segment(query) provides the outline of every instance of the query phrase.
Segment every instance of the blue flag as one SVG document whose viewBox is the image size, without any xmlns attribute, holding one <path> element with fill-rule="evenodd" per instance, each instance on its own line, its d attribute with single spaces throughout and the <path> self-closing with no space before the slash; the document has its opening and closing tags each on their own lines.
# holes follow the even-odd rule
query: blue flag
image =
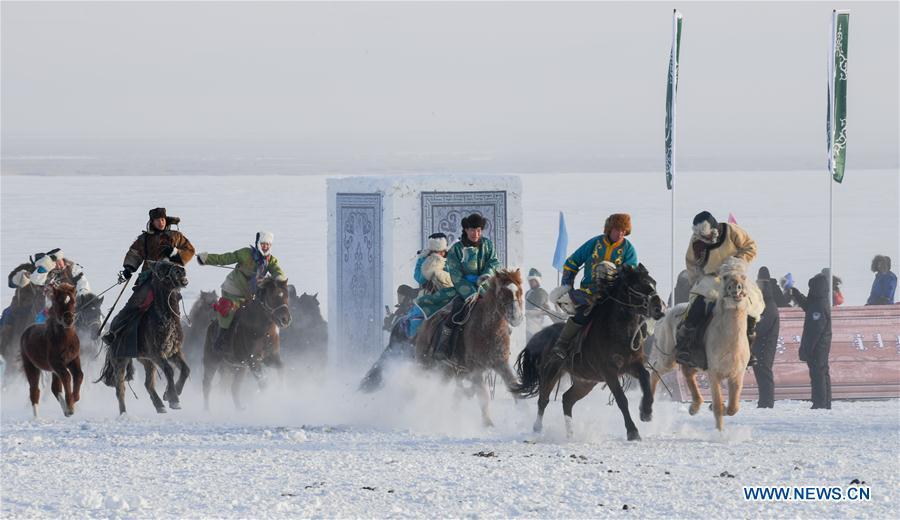
<svg viewBox="0 0 900 520">
<path fill-rule="evenodd" d="M 565 218 L 563 212 L 560 212 L 559 219 L 559 228 L 557 241 L 552 266 L 558 271 L 562 271 L 567 257 L 568 236 L 566 227 Z"/>
</svg>

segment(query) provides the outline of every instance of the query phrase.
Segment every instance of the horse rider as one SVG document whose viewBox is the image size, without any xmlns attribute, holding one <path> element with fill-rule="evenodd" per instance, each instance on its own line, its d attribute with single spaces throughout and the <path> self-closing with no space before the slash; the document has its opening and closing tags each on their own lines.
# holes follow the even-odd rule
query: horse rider
<svg viewBox="0 0 900 520">
<path fill-rule="evenodd" d="M 526 342 L 530 340 L 532 336 L 538 332 L 544 327 L 545 319 L 548 313 L 548 309 L 552 312 L 547 291 L 541 285 L 541 272 L 535 268 L 531 268 L 528 273 L 528 281 L 530 288 L 525 294 L 526 336 Z"/>
<path fill-rule="evenodd" d="M 757 245 L 747 232 L 734 223 L 720 223 L 706 210 L 693 217 L 692 234 L 686 254 L 686 266 L 691 286 L 689 307 L 676 334 L 676 359 L 678 363 L 694 368 L 704 368 L 705 352 L 704 347 L 700 343 L 709 313 L 707 302 L 715 288 L 719 268 L 730 257 L 740 258 L 749 264 L 757 256 Z M 748 296 L 763 301 L 756 285 L 752 283 L 748 285 Z M 752 331 L 759 316 L 748 316 L 748 336 L 752 336 Z M 755 357 L 751 354 L 749 366 L 755 365 Z"/>
<path fill-rule="evenodd" d="M 141 271 L 133 288 L 133 293 L 125 305 L 112 321 L 108 332 L 102 339 L 109 345 L 113 345 L 119 335 L 132 320 L 139 317 L 149 306 L 151 288 L 148 262 L 166 260 L 185 266 L 195 255 L 194 245 L 179 231 L 170 228 L 180 223 L 180 218 L 168 215 L 162 206 L 149 210 L 149 219 L 144 230 L 131 245 L 123 261 L 123 269 L 119 274 L 119 281 L 123 282 L 131 277 L 140 267 Z M 136 344 L 132 344 L 129 351 L 136 356 Z M 116 353 L 120 356 L 129 355 L 125 351 Z"/>
<path fill-rule="evenodd" d="M 448 240 L 444 233 L 434 233 L 429 236 L 425 247 L 420 251 L 414 270 L 414 279 L 420 286 L 419 295 L 432 295 L 444 289 L 451 288 L 453 284 L 447 265 Z M 424 319 L 421 308 L 413 304 L 406 314 L 408 326 L 407 331 L 407 337 L 413 338 Z"/>
<path fill-rule="evenodd" d="M 215 254 L 204 252 L 198 253 L 198 263 L 205 265 L 224 266 L 236 264 L 221 286 L 222 296 L 213 308 L 218 312 L 217 320 L 219 327 L 213 346 L 214 351 L 221 351 L 226 343 L 227 335 L 237 310 L 245 300 L 250 299 L 255 295 L 258 285 L 268 274 L 280 281 L 287 279 L 276 258 L 270 253 L 274 238 L 273 232 L 261 231 L 256 234 L 254 245 L 223 254 Z"/>
<path fill-rule="evenodd" d="M 29 285 L 42 288 L 45 295 L 49 298 L 48 292 L 52 287 L 61 283 L 69 283 L 76 288 L 76 295 L 90 294 L 91 290 L 90 285 L 80 265 L 66 258 L 61 249 L 56 248 L 46 253 L 39 253 L 34 256 L 29 263 L 22 264 L 14 269 L 9 275 L 8 280 L 10 288 L 15 288 L 18 296 L 19 290 Z M 35 317 L 37 323 L 43 323 L 50 304 L 48 299 L 47 306 Z M 8 311 L 4 310 L 4 314 Z"/>
<path fill-rule="evenodd" d="M 435 293 L 422 295 L 416 301 L 416 306 L 426 319 L 450 303 L 452 309 L 447 319 L 442 325 L 438 343 L 433 354 L 433 360 L 454 366 L 453 349 L 459 325 L 457 317 L 466 302 L 471 298 L 475 298 L 483 292 L 484 288 L 481 283 L 485 277 L 491 277 L 500 266 L 492 240 L 482 236 L 486 222 L 485 218 L 476 212 L 462 219 L 463 231 L 459 240 L 451 246 L 446 256 L 446 267 L 453 285 L 442 288 Z"/>
<path fill-rule="evenodd" d="M 575 306 L 576 313 L 567 320 L 565 325 L 551 351 L 553 355 L 560 359 L 565 359 L 570 353 L 574 338 L 588 321 L 595 302 L 604 294 L 607 287 L 614 279 L 619 268 L 623 265 L 638 266 L 638 260 L 635 248 L 625 237 L 632 233 L 631 215 L 624 213 L 615 213 L 608 216 L 604 225 L 604 233 L 587 241 L 572 254 L 565 262 L 562 286 L 567 288 L 569 296 Z M 574 288 L 575 276 L 584 264 L 584 272 L 579 289 Z"/>
</svg>

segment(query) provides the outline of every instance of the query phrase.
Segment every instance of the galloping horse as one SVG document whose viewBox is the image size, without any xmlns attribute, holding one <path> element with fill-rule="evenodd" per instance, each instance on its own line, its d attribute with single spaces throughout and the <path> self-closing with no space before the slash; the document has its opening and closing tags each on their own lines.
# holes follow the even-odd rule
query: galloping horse
<svg viewBox="0 0 900 520">
<path fill-rule="evenodd" d="M 40 395 L 39 383 L 42 369 L 53 373 L 51 389 L 61 406 L 65 416 L 71 416 L 74 412 L 75 404 L 80 398 L 80 389 L 83 379 L 83 374 L 80 362 L 80 343 L 75 329 L 76 311 L 75 287 L 70 284 L 62 283 L 52 288 L 52 303 L 47 321 L 42 324 L 33 324 L 24 331 L 20 340 L 20 348 L 22 364 L 30 389 L 30 397 L 33 408 L 34 416 L 38 417 L 38 406 Z"/>
<path fill-rule="evenodd" d="M 456 376 L 458 381 L 469 380 L 472 384 L 473 391 L 479 398 L 484 426 L 493 426 L 489 411 L 489 394 L 485 378 L 487 372 L 492 370 L 499 374 L 508 389 L 516 384 L 516 378 L 509 365 L 510 328 L 519 325 L 524 317 L 524 304 L 521 272 L 501 269 L 488 279 L 486 289 L 474 305 L 458 339 L 465 355 L 460 361 L 462 372 L 454 373 L 444 365 L 440 365 L 448 377 Z M 416 334 L 416 360 L 426 367 L 434 368 L 436 364 L 432 357 L 431 341 L 450 312 L 449 305 L 425 321 Z"/>
<path fill-rule="evenodd" d="M 87 354 L 94 356 L 99 353 L 102 343 L 100 340 L 100 326 L 102 322 L 102 309 L 103 297 L 98 297 L 92 294 L 83 294 L 77 297 L 76 304 L 77 314 L 75 324 L 82 346 L 89 346 L 86 350 Z"/>
<path fill-rule="evenodd" d="M 188 317 L 182 325 L 185 336 L 183 347 L 186 356 L 192 362 L 201 360 L 206 331 L 210 323 L 214 321 L 216 312 L 212 307 L 219 299 L 216 291 L 201 291 L 199 297 L 194 303 L 188 313 Z"/>
<path fill-rule="evenodd" d="M 600 382 L 605 382 L 612 393 L 624 418 L 628 440 L 640 440 L 640 435 L 630 415 L 627 399 L 619 381 L 620 375 L 629 374 L 638 379 L 643 393 L 640 409 L 641 421 L 651 421 L 653 397 L 650 388 L 650 374 L 644 366 L 643 342 L 641 336 L 643 323 L 647 318 L 658 319 L 663 316 L 663 305 L 655 289 L 655 282 L 641 263 L 637 268 L 627 265 L 621 268 L 607 295 L 595 305 L 589 316 L 589 322 L 581 335 L 582 349 L 560 362 L 550 352 L 564 324 L 551 325 L 534 336 L 519 356 L 516 363 L 518 374 L 522 382 L 512 390 L 523 397 L 532 397 L 539 394 L 537 419 L 534 424 L 534 431 L 541 432 L 544 413 L 550 394 L 564 372 L 570 373 L 572 385 L 563 395 L 563 407 L 568 437 L 572 435 L 572 410 L 575 403 L 584 397 Z"/>
<path fill-rule="evenodd" d="M 239 395 L 241 382 L 247 369 L 252 372 L 261 388 L 265 386 L 262 370 L 264 364 L 281 370 L 283 366 L 279 351 L 280 347 L 278 327 L 287 327 L 291 322 L 287 281 L 277 281 L 269 276 L 260 283 L 254 296 L 236 311 L 226 343 L 221 351 L 214 351 L 213 346 L 219 324 L 214 321 L 208 326 L 203 359 L 204 372 L 203 381 L 204 409 L 209 410 L 209 395 L 213 378 L 220 365 L 224 363 L 230 366 L 235 374 L 232 383 L 232 396 L 236 408 L 243 409 Z"/>
<path fill-rule="evenodd" d="M 180 299 L 180 290 L 188 285 L 184 267 L 166 260 L 156 261 L 147 261 L 149 267 L 152 296 L 149 308 L 139 319 L 138 358 L 145 370 L 145 387 L 158 414 L 167 412 L 162 400 L 168 401 L 171 409 L 180 409 L 179 397 L 190 372 L 181 349 L 183 338 L 178 307 Z M 125 380 L 131 378 L 133 371 L 131 357 L 120 357 L 111 347 L 107 352 L 105 364 L 100 378 L 105 384 L 116 388 L 120 414 L 126 413 L 125 400 Z M 155 389 L 155 367 L 161 368 L 168 384 L 161 400 Z M 173 360 L 180 368 L 178 383 L 174 378 L 174 369 L 168 360 Z"/>
<path fill-rule="evenodd" d="M 305 365 L 310 372 L 322 370 L 327 362 L 327 346 L 328 340 L 327 323 L 322 316 L 317 294 L 310 295 L 305 292 L 298 296 L 293 285 L 289 285 L 291 321 L 290 326 L 280 330 L 280 341 L 282 353 L 289 358 L 289 365 L 295 367 L 299 364 Z"/>
<path fill-rule="evenodd" d="M 713 400 L 712 407 L 715 416 L 716 428 L 721 431 L 724 427 L 723 412 L 730 416 L 735 415 L 739 410 L 744 375 L 750 355 L 749 341 L 747 335 L 747 316 L 749 312 L 759 313 L 763 304 L 761 296 L 750 296 L 756 286 L 746 277 L 746 263 L 738 258 L 725 263 L 720 267 L 716 290 L 711 301 L 715 302 L 711 320 L 705 332 L 703 340 L 709 367 L 707 371 Z M 649 361 L 659 374 L 653 378 L 651 391 L 655 391 L 660 376 L 675 368 L 675 340 L 677 327 L 690 304 L 684 303 L 672 308 L 657 326 L 654 334 L 657 339 Z M 681 366 L 692 395 L 692 403 L 689 409 L 691 415 L 697 414 L 704 402 L 696 380 L 698 369 Z M 721 384 L 723 380 L 728 380 L 729 394 L 727 409 L 723 410 L 723 398 Z"/>
</svg>

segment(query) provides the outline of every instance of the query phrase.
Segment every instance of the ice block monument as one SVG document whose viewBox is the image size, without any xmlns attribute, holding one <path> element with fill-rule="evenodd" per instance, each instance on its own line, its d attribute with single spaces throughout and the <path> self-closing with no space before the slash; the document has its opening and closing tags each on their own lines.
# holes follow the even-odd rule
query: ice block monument
<svg viewBox="0 0 900 520">
<path fill-rule="evenodd" d="M 483 234 L 494 242 L 502 265 L 517 268 L 523 268 L 523 224 L 521 180 L 516 176 L 445 176 L 352 177 L 332 178 L 327 180 L 328 242 L 328 292 L 329 358 L 338 365 L 370 364 L 378 357 L 386 344 L 388 336 L 383 327 L 386 306 L 393 310 L 396 300 L 396 288 L 402 284 L 418 287 L 412 276 L 418 253 L 431 233 L 445 232 L 451 245 L 460 238 L 462 218 L 473 212 L 482 214 L 488 222 Z M 524 328 L 514 332 L 514 350 L 523 346 Z"/>
</svg>

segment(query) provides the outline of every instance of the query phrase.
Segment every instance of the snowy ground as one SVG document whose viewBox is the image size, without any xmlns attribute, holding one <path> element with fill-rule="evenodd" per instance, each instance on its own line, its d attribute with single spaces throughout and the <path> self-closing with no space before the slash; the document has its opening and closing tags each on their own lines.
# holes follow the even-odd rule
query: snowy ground
<svg viewBox="0 0 900 520">
<path fill-rule="evenodd" d="M 113 390 L 93 383 L 99 368 L 91 365 L 75 417 L 64 419 L 56 403 L 44 396 L 41 421 L 32 420 L 23 381 L 13 381 L 3 390 L 0 411 L 2 445 L 0 513 L 3 517 L 384 517 L 391 516 L 590 517 L 635 514 L 642 517 L 897 517 L 900 402 L 838 402 L 832 411 L 809 411 L 807 402 L 778 402 L 776 410 L 756 410 L 751 402 L 727 422 L 725 435 L 715 433 L 709 411 L 691 418 L 683 405 L 660 400 L 652 423 L 639 423 L 643 442 L 627 443 L 619 410 L 607 406 L 608 392 L 597 391 L 575 407 L 576 437 L 565 439 L 560 402 L 551 403 L 543 436 L 531 434 L 535 402 L 517 403 L 501 392 L 494 404 L 495 429 L 482 429 L 475 403 L 466 401 L 455 407 L 448 388 L 405 372 L 382 394 L 366 397 L 352 391 L 364 369 L 325 374 L 327 383 L 299 386 L 297 375 L 287 389 L 256 396 L 247 412 L 236 413 L 224 393 L 215 395 L 212 414 L 203 413 L 199 390 L 200 366 L 185 391 L 182 410 L 156 415 L 140 383 L 133 386 L 139 398 L 128 397 L 129 416 L 118 419 Z M 96 290 L 110 286 L 127 247 L 142 229 L 148 208 L 162 204 L 184 220 L 182 228 L 200 250 L 223 251 L 247 245 L 260 227 L 276 232 L 275 252 L 298 288 L 325 295 L 325 176 L 46 177 L 0 176 L 0 265 L 3 275 L 30 254 L 59 246 L 84 266 Z M 724 218 L 730 210 L 761 244 L 759 262 L 778 274 L 791 270 L 801 283 L 827 263 L 827 185 L 820 172 L 731 172 L 727 179 L 712 172 L 682 174 L 676 202 L 678 256 L 685 245 L 691 216 L 705 208 Z M 634 244 L 666 293 L 669 264 L 669 199 L 660 173 L 523 175 L 527 267 L 538 266 L 548 282 L 559 209 L 567 211 L 571 249 L 600 231 L 607 213 L 628 210 L 635 218 Z M 896 205 L 870 203 L 900 191 L 896 170 L 851 173 L 835 193 L 835 271 L 844 277 L 848 305 L 863 303 L 871 284 L 870 257 L 878 253 L 900 257 L 900 221 Z M 747 503 L 740 494 L 742 485 L 848 485 L 857 478 L 873 489 L 868 503 Z M 187 304 L 202 290 L 218 288 L 224 273 L 190 264 Z M 12 295 L 4 283 L 0 294 L 5 304 Z M 715 196 L 699 191 L 716 185 Z M 745 196 L 729 196 L 735 187 Z"/>
<path fill-rule="evenodd" d="M 3 394 L 2 443 L 2 517 L 599 517 L 633 515 L 640 517 L 729 517 L 876 518 L 897 517 L 900 480 L 897 470 L 900 406 L 897 401 L 837 402 L 832 411 L 810 410 L 808 402 L 778 402 L 775 410 L 759 410 L 747 401 L 738 416 L 727 419 L 725 434 L 714 432 L 711 411 L 690 417 L 684 405 L 659 399 L 652 423 L 638 423 L 644 441 L 627 443 L 619 410 L 607 405 L 609 393 L 599 390 L 575 406 L 575 439 L 566 441 L 560 402 L 551 402 L 541 436 L 531 433 L 535 401 L 518 402 L 500 394 L 493 404 L 495 429 L 481 428 L 476 403 L 466 400 L 455 407 L 449 388 L 403 370 L 382 393 L 364 397 L 353 392 L 354 377 L 330 377 L 327 383 L 255 396 L 248 412 L 234 413 L 225 394 L 215 395 L 212 414 L 203 414 L 197 387 L 187 387 L 182 410 L 156 416 L 140 385 L 134 385 L 140 400 L 128 399 L 129 416 L 117 419 L 113 390 L 90 383 L 74 418 L 64 419 L 56 403 L 45 398 L 42 420 L 30 420 L 25 388 L 15 385 Z M 847 487 L 856 478 L 871 487 L 870 502 L 747 503 L 740 488 L 747 485 L 821 485 Z M 631 394 L 632 412 L 636 414 L 637 394 Z"/>
</svg>

